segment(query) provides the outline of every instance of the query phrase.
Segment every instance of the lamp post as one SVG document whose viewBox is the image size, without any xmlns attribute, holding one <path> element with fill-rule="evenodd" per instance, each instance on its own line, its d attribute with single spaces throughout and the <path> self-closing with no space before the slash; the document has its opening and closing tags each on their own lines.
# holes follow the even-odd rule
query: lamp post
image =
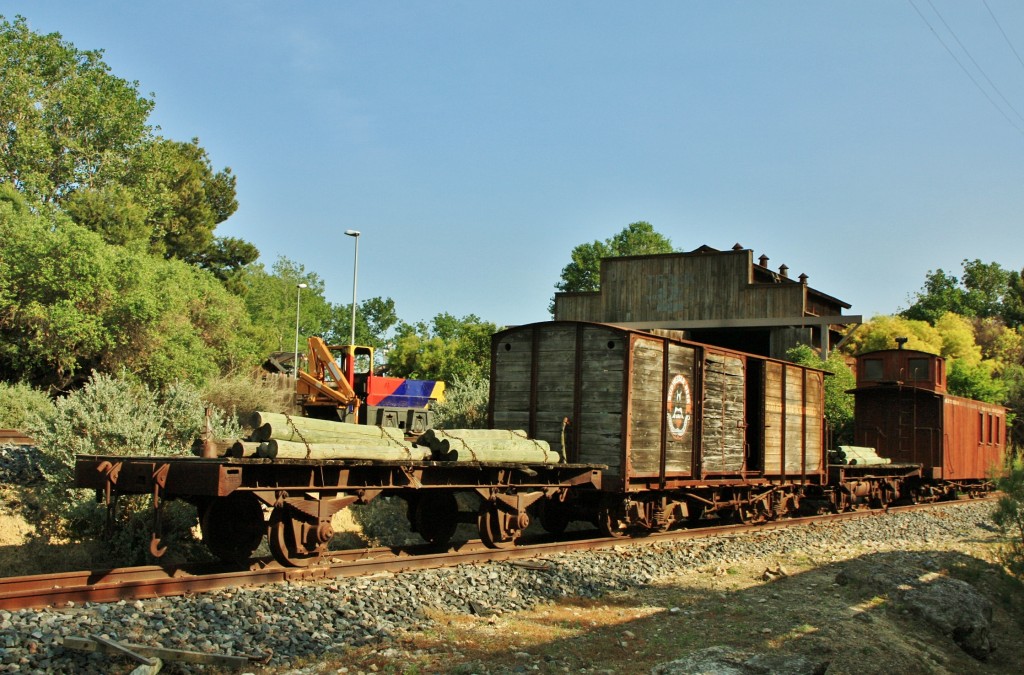
<svg viewBox="0 0 1024 675">
<path fill-rule="evenodd" d="M 293 371 L 293 376 L 296 380 L 298 377 L 299 365 L 298 355 L 299 333 L 300 304 L 301 290 L 308 287 L 306 283 L 300 283 L 296 285 L 297 291 L 296 312 L 295 335 Z"/>
<path fill-rule="evenodd" d="M 354 358 L 355 335 L 356 329 L 356 308 L 358 264 L 358 244 L 361 232 L 350 229 L 345 231 L 346 235 L 354 238 L 355 242 L 354 253 L 353 280 L 352 300 L 351 321 L 351 339 L 350 344 L 353 350 L 353 360 Z"/>
</svg>

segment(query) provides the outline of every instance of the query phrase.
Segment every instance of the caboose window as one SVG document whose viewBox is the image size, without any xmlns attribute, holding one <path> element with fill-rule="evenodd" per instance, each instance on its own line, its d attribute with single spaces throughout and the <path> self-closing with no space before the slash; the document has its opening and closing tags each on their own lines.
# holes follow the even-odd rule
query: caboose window
<svg viewBox="0 0 1024 675">
<path fill-rule="evenodd" d="M 910 380 L 930 380 L 930 359 L 922 358 L 912 358 L 908 360 L 908 374 Z"/>
<path fill-rule="evenodd" d="M 883 377 L 883 362 L 879 359 L 866 359 L 863 363 L 863 376 L 865 380 L 881 380 Z"/>
<path fill-rule="evenodd" d="M 979 424 L 979 434 L 978 438 L 979 444 L 984 444 L 985 440 L 985 414 L 979 411 L 979 416 L 978 420 Z"/>
</svg>

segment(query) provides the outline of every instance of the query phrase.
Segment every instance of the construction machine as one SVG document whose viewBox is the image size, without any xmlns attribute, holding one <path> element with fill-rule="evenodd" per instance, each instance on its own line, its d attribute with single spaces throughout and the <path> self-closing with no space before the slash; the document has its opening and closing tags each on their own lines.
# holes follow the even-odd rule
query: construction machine
<svg viewBox="0 0 1024 675">
<path fill-rule="evenodd" d="M 336 420 L 346 422 L 400 428 L 408 435 L 418 435 L 432 427 L 432 403 L 443 402 L 445 383 L 440 381 L 416 380 L 384 376 L 374 373 L 374 348 L 368 346 L 348 345 L 329 345 L 320 337 L 308 337 L 307 370 L 296 369 L 296 390 L 297 402 L 307 417 Z"/>
</svg>

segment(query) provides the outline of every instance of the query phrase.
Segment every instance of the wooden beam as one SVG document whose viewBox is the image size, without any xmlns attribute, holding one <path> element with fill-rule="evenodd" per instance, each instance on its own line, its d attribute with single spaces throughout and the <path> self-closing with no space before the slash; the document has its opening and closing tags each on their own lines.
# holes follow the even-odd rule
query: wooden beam
<svg viewBox="0 0 1024 675">
<path fill-rule="evenodd" d="M 235 668 L 240 668 L 249 664 L 249 657 L 215 654 L 123 643 L 115 643 L 117 647 L 107 644 L 114 641 L 97 641 L 91 638 L 68 636 L 63 639 L 63 645 L 69 648 L 89 652 L 97 651 L 110 654 L 122 654 L 129 650 L 137 657 L 159 658 L 164 661 L 175 661 L 189 663 L 216 665 Z"/>
</svg>

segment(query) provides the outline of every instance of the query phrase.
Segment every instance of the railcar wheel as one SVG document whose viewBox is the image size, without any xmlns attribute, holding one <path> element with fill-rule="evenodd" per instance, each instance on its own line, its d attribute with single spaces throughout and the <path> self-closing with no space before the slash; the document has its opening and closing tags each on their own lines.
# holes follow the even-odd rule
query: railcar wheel
<svg viewBox="0 0 1024 675">
<path fill-rule="evenodd" d="M 703 517 L 705 509 L 705 505 L 700 502 L 691 500 L 687 502 L 687 514 L 686 519 L 688 523 L 693 524 L 698 523 Z"/>
<path fill-rule="evenodd" d="M 555 499 L 548 499 L 543 502 L 540 520 L 541 524 L 545 531 L 556 535 L 564 533 L 570 521 L 570 512 L 568 507 L 562 502 Z"/>
<path fill-rule="evenodd" d="M 287 515 L 283 507 L 275 507 L 271 515 L 268 530 L 269 547 L 275 559 L 284 566 L 305 567 L 318 561 L 326 548 L 327 540 L 311 550 L 302 545 L 303 540 L 308 539 L 310 525 Z"/>
<path fill-rule="evenodd" d="M 521 519 L 525 519 L 525 523 L 512 522 L 515 517 L 501 510 L 494 503 L 486 502 L 481 507 L 478 516 L 478 526 L 481 540 L 487 547 L 501 549 L 511 548 L 515 546 L 515 541 L 521 532 L 528 524 L 529 520 L 525 513 L 521 514 Z"/>
<path fill-rule="evenodd" d="M 211 500 L 202 512 L 200 525 L 204 544 L 218 558 L 226 562 L 242 563 L 250 559 L 252 554 L 262 541 L 266 528 L 263 510 L 258 499 L 249 492 L 235 492 L 225 497 Z"/>
<path fill-rule="evenodd" d="M 600 508 L 598 514 L 598 526 L 600 530 L 605 536 L 612 537 L 624 537 L 628 534 L 626 533 L 627 523 L 620 517 L 620 506 L 617 504 L 603 504 Z"/>
<path fill-rule="evenodd" d="M 458 505 L 454 494 L 447 492 L 435 492 L 425 491 L 410 507 L 410 522 L 414 531 L 418 532 L 422 538 L 430 544 L 438 546 L 446 546 L 454 535 L 459 522 L 459 516 Z"/>
</svg>

